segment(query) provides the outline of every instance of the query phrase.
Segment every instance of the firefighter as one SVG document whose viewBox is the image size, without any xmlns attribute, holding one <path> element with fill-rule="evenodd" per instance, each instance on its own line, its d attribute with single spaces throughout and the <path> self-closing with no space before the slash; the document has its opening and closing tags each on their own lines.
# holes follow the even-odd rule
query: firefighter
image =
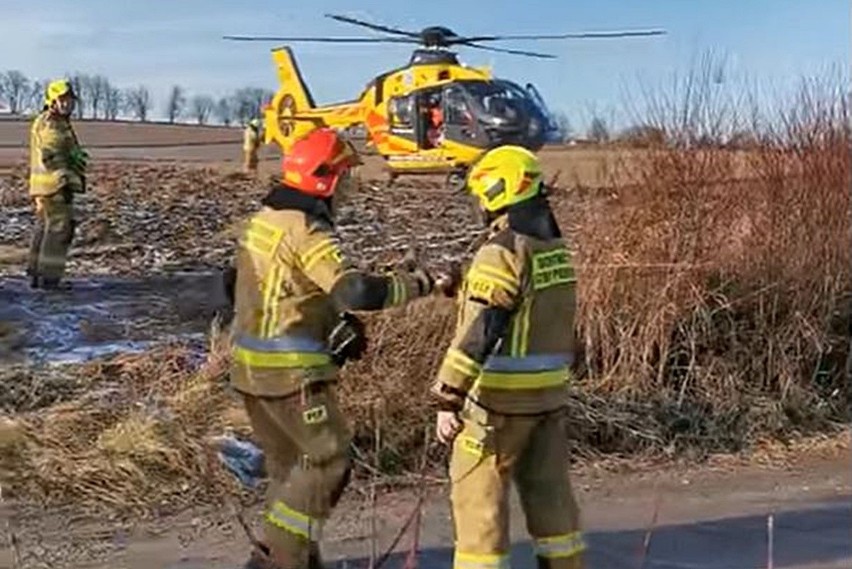
<svg viewBox="0 0 852 569">
<path fill-rule="evenodd" d="M 348 454 L 351 434 L 338 405 L 335 387 L 339 367 L 348 359 L 358 359 L 366 347 L 362 323 L 348 311 L 354 310 L 374 311 L 394 307 L 431 293 L 435 280 L 417 264 L 383 274 L 362 273 L 343 254 L 334 231 L 333 215 L 337 201 L 350 181 L 349 170 L 358 160 L 353 148 L 330 129 L 320 127 L 294 143 L 282 162 L 283 180 L 262 199 L 262 208 L 247 221 L 235 259 L 235 271 L 226 273 L 226 288 L 234 301 L 232 384 L 242 395 L 256 438 L 265 452 L 269 482 L 264 523 L 265 543 L 255 548 L 246 568 L 321 568 L 318 544 L 321 528 L 349 481 L 351 462 Z"/>
<path fill-rule="evenodd" d="M 256 175 L 258 166 L 258 154 L 261 142 L 260 122 L 258 118 L 253 118 L 248 123 L 244 132 L 244 142 L 243 146 L 244 154 L 244 161 L 243 165 L 244 173 L 252 175 Z"/>
<path fill-rule="evenodd" d="M 438 403 L 436 432 L 440 441 L 452 446 L 449 470 L 455 537 L 454 568 L 459 569 L 496 569 L 509 568 L 508 495 L 511 482 L 516 484 L 540 568 L 582 569 L 584 546 L 577 507 L 568 476 L 569 462 L 563 415 L 576 341 L 573 330 L 575 307 L 575 278 L 571 259 L 545 195 L 541 166 L 534 154 L 518 146 L 502 146 L 488 152 L 472 166 L 465 183 L 490 229 L 487 239 L 475 254 L 460 289 L 458 326 L 430 391 Z"/>
<path fill-rule="evenodd" d="M 63 78 L 49 83 L 46 90 L 43 111 L 34 119 L 30 134 L 30 182 L 29 193 L 33 201 L 36 218 L 35 230 L 31 242 L 30 255 L 27 272 L 33 287 L 57 288 L 65 272 L 67 253 L 75 233 L 76 221 L 73 212 L 73 198 L 75 194 L 84 193 L 86 184 L 85 175 L 89 156 L 80 145 L 69 118 L 77 102 L 77 97 L 69 81 Z"/>
</svg>

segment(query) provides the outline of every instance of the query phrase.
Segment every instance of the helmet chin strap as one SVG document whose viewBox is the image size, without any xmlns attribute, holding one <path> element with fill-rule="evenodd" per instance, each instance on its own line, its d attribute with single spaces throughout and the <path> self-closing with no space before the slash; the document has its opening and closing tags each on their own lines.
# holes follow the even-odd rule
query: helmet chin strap
<svg viewBox="0 0 852 569">
<path fill-rule="evenodd" d="M 471 195 L 470 198 L 470 206 L 474 219 L 484 228 L 490 227 L 490 225 L 497 216 L 496 216 L 484 208 L 480 203 L 479 199 Z"/>
<path fill-rule="evenodd" d="M 51 106 L 51 111 L 55 114 L 60 116 L 67 117 L 71 116 L 74 110 L 75 104 L 73 99 L 64 104 L 58 100 L 54 101 Z"/>
</svg>

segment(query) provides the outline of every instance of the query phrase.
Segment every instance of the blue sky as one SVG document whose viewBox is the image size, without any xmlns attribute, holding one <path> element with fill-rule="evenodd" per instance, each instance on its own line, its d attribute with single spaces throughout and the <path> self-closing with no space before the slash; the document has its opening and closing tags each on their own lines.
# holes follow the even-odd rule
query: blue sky
<svg viewBox="0 0 852 569">
<path fill-rule="evenodd" d="M 496 75 L 536 84 L 552 108 L 567 112 L 577 128 L 582 128 L 592 112 L 613 116 L 621 107 L 625 91 L 640 80 L 657 85 L 688 69 L 693 56 L 710 50 L 724 58 L 728 77 L 749 79 L 786 88 L 800 75 L 818 73 L 834 64 L 848 70 L 850 46 L 850 0 L 526 0 L 432 0 L 428 2 L 319 0 L 300 2 L 264 0 L 3 0 L 0 24 L 0 69 L 18 68 L 30 76 L 44 78 L 75 70 L 106 75 L 120 86 L 147 84 L 161 103 L 170 85 L 178 82 L 191 91 L 221 95 L 244 85 L 275 88 L 275 77 L 268 50 L 271 44 L 224 42 L 222 34 L 297 35 L 362 35 L 362 30 L 322 17 L 328 11 L 415 30 L 433 24 L 447 25 L 461 35 L 491 33 L 552 33 L 629 28 L 664 28 L 669 35 L 661 37 L 609 40 L 573 40 L 495 44 L 507 47 L 538 49 L 559 55 L 558 60 L 539 60 L 463 49 L 459 54 L 466 64 L 492 64 Z M 372 75 L 407 61 L 410 46 L 334 46 L 300 43 L 294 50 L 315 98 L 321 103 L 354 97 Z"/>
</svg>

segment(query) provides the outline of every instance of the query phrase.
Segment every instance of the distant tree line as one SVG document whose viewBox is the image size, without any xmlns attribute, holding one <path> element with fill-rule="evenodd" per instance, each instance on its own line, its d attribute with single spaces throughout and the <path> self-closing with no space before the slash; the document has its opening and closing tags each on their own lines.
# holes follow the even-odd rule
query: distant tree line
<svg viewBox="0 0 852 569">
<path fill-rule="evenodd" d="M 167 97 L 158 105 L 148 87 L 141 85 L 123 88 L 115 85 L 105 76 L 79 73 L 66 74 L 79 98 L 75 111 L 75 118 L 114 120 L 121 118 L 146 122 L 151 121 L 155 109 L 162 110 L 161 114 L 169 123 L 190 122 L 201 125 L 212 124 L 232 125 L 245 123 L 252 118 L 260 116 L 264 103 L 270 101 L 274 93 L 268 89 L 249 87 L 237 89 L 230 95 L 216 98 L 206 94 L 188 92 L 185 88 L 179 85 L 172 86 Z M 0 71 L 0 102 L 6 106 L 13 115 L 39 111 L 42 107 L 48 80 L 31 79 L 19 70 Z"/>
</svg>

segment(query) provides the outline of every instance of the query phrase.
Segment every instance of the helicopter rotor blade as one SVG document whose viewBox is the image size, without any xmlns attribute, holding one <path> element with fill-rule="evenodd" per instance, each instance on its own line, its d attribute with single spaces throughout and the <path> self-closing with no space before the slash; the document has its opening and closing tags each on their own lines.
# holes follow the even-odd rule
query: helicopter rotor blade
<svg viewBox="0 0 852 569">
<path fill-rule="evenodd" d="M 413 39 L 401 38 L 370 38 L 348 37 L 292 37 L 270 36 L 223 36 L 223 39 L 234 41 L 263 41 L 286 42 L 309 42 L 334 43 L 419 43 Z"/>
<path fill-rule="evenodd" d="M 346 16 L 331 14 L 325 14 L 326 17 L 342 22 L 360 26 L 377 31 L 404 36 L 412 38 L 419 38 L 420 34 L 416 32 L 407 31 L 367 22 Z"/>
<path fill-rule="evenodd" d="M 450 40 L 453 43 L 464 43 L 468 41 L 478 42 L 491 41 L 518 40 L 545 40 L 568 39 L 591 39 L 656 36 L 667 34 L 666 30 L 629 30 L 627 31 L 589 32 L 541 35 L 511 35 L 489 36 L 477 36 L 457 38 Z"/>
<path fill-rule="evenodd" d="M 507 49 L 481 45 L 469 42 L 455 42 L 461 45 L 483 50 L 532 57 L 546 59 L 555 59 L 557 56 L 550 54 L 535 52 L 521 50 Z"/>
</svg>

